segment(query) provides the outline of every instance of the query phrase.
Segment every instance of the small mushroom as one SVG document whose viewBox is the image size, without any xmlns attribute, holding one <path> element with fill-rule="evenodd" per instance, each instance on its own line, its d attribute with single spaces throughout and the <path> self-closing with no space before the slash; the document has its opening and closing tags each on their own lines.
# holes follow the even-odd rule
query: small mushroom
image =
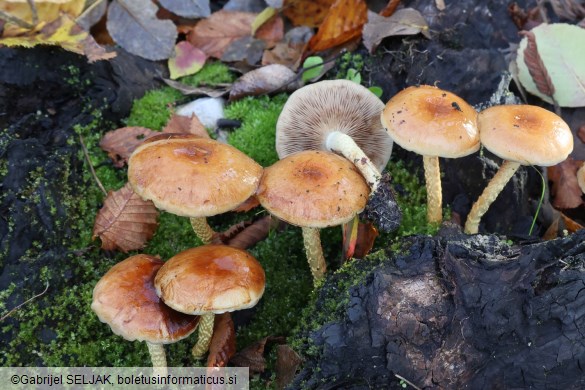
<svg viewBox="0 0 585 390">
<path fill-rule="evenodd" d="M 155 372 L 166 376 L 166 358 L 163 344 L 173 343 L 187 337 L 196 330 L 199 323 L 199 317 L 178 312 L 165 305 L 157 295 L 154 286 L 154 279 L 157 272 L 163 266 L 163 261 L 153 256 L 141 254 L 130 257 L 115 265 L 102 277 L 93 290 L 93 299 L 91 307 L 101 321 L 108 324 L 114 333 L 130 341 L 137 340 L 146 342 Z"/>
<path fill-rule="evenodd" d="M 385 167 L 390 157 L 393 144 L 380 123 L 380 113 L 384 106 L 380 99 L 365 87 L 348 80 L 327 80 L 308 85 L 295 91 L 288 99 L 278 119 L 276 127 L 276 150 L 281 159 L 294 153 L 306 150 L 321 150 L 339 153 L 355 164 L 367 181 L 373 193 L 379 184 L 380 173 Z"/>
<path fill-rule="evenodd" d="M 431 223 L 440 223 L 442 219 L 442 194 L 439 163 L 439 157 L 450 158 L 457 158 L 466 156 L 479 150 L 479 135 L 476 122 L 477 113 L 474 108 L 459 97 L 450 92 L 432 86 L 422 85 L 409 87 L 400 92 L 388 101 L 381 115 L 382 124 L 392 139 L 398 144 L 405 149 L 422 155 L 424 167 L 427 193 L 427 220 Z"/>
<path fill-rule="evenodd" d="M 262 167 L 246 155 L 234 147 L 213 140 L 185 134 L 162 134 L 150 138 L 140 145 L 129 158 L 128 179 L 134 191 L 145 200 L 152 200 L 156 207 L 180 216 L 190 217 L 191 223 L 195 232 L 204 243 L 211 242 L 214 232 L 207 222 L 206 218 L 235 209 L 255 193 L 262 173 Z"/>
<path fill-rule="evenodd" d="M 219 314 L 249 308 L 255 306 L 262 296 L 265 288 L 265 273 L 259 262 L 252 256 L 244 250 L 223 245 L 214 245 L 210 244 L 186 250 L 177 254 L 167 261 L 157 274 L 154 282 L 157 294 L 167 305 L 176 310 L 183 313 L 200 315 L 199 338 L 193 349 L 193 356 L 199 360 L 207 351 L 212 337 L 215 314 Z"/>
<path fill-rule="evenodd" d="M 257 193 L 257 197 L 263 207 L 275 216 L 291 224 L 302 227 L 306 255 L 315 281 L 322 279 L 326 271 L 326 264 L 321 247 L 319 229 L 324 227 L 335 226 L 348 222 L 364 209 L 369 195 L 369 188 L 364 179 L 355 166 L 344 158 L 331 152 L 310 150 L 291 154 L 264 170 Z"/>
<path fill-rule="evenodd" d="M 561 162 L 566 159 L 573 149 L 573 136 L 569 127 L 559 116 L 545 109 L 536 106 L 526 105 L 503 105 L 491 107 L 480 112 L 478 116 L 478 124 L 481 141 L 485 148 L 504 160 L 498 171 L 489 183 L 473 206 L 467 218 L 464 230 L 468 234 L 474 234 L 478 232 L 480 219 L 485 213 L 511 178 L 521 165 L 528 165 L 551 166 Z"/>
</svg>

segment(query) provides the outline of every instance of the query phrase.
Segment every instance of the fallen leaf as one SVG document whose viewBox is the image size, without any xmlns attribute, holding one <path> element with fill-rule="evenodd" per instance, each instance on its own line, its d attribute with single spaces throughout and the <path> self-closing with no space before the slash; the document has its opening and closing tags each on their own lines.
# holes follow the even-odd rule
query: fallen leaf
<svg viewBox="0 0 585 390">
<path fill-rule="evenodd" d="M 538 54 L 554 88 L 552 97 L 540 91 L 531 74 L 525 58 L 525 53 L 530 41 L 528 36 L 523 37 L 518 47 L 516 62 L 518 69 L 518 77 L 523 87 L 532 94 L 551 104 L 555 102 L 562 107 L 585 107 L 585 45 L 581 44 L 585 41 L 585 29 L 569 24 L 555 23 L 553 24 L 542 24 L 530 30 L 538 47 Z M 528 53 L 533 52 L 528 48 Z"/>
<path fill-rule="evenodd" d="M 176 114 L 173 114 L 165 126 L 162 130 L 163 133 L 193 134 L 203 138 L 210 138 L 210 137 L 204 126 L 196 115 L 194 114 L 189 117 Z"/>
<path fill-rule="evenodd" d="M 236 339 L 234 323 L 229 312 L 215 315 L 213 335 L 210 343 L 207 363 L 207 367 L 225 367 L 235 353 L 236 351 Z"/>
<path fill-rule="evenodd" d="M 283 14 L 291 21 L 294 26 L 299 26 L 318 27 L 322 23 L 335 0 L 285 0 L 284 5 Z"/>
<path fill-rule="evenodd" d="M 582 196 L 581 198 L 582 192 L 579 186 L 577 178 L 577 172 L 584 162 L 575 160 L 570 157 L 564 161 L 556 165 L 547 168 L 548 180 L 552 182 L 551 189 L 551 195 L 553 199 L 552 204 L 556 209 L 570 209 L 578 207 L 583 203 Z"/>
<path fill-rule="evenodd" d="M 564 213 L 556 211 L 556 216 L 551 224 L 546 231 L 542 237 L 543 240 L 551 240 L 560 237 L 564 236 L 565 232 L 572 234 L 573 233 L 584 228 L 583 226 L 567 216 Z"/>
<path fill-rule="evenodd" d="M 161 60 L 170 58 L 173 54 L 175 43 L 178 35 L 174 23 L 168 20 L 160 20 L 156 18 L 157 8 L 155 4 L 149 1 L 137 0 L 113 0 L 108 9 L 107 29 L 115 42 L 130 53 L 151 60 Z"/>
<path fill-rule="evenodd" d="M 253 343 L 234 355 L 230 361 L 231 364 L 238 367 L 249 367 L 251 373 L 260 373 L 264 372 L 266 365 L 266 361 L 263 355 L 267 343 L 276 343 L 281 344 L 285 342 L 285 338 L 281 336 L 267 336 Z"/>
<path fill-rule="evenodd" d="M 301 61 L 302 55 L 306 48 L 309 41 L 313 34 L 313 30 L 306 27 L 295 27 L 286 33 L 282 42 L 277 43 L 273 50 L 265 51 L 262 60 L 262 65 L 277 64 L 285 65 L 295 72 L 298 68 Z"/>
<path fill-rule="evenodd" d="M 277 354 L 276 367 L 276 380 L 278 389 L 284 389 L 291 383 L 302 361 L 300 357 L 292 348 L 285 344 L 281 345 L 277 345 L 276 350 Z"/>
<path fill-rule="evenodd" d="M 244 12 L 232 12 L 221 10 L 212 14 L 206 19 L 199 21 L 192 30 L 188 33 L 187 38 L 189 42 L 203 51 L 209 56 L 220 59 L 226 48 L 235 40 L 251 35 L 251 26 L 256 16 L 255 14 Z"/>
<path fill-rule="evenodd" d="M 151 201 L 144 201 L 138 195 L 134 193 L 128 182 L 124 187 L 116 191 L 109 191 L 103 206 L 97 214 L 93 229 L 93 234 L 92 239 L 99 237 L 102 242 L 101 248 L 105 250 L 114 250 L 118 249 L 124 252 L 143 248 L 145 244 L 153 235 L 158 225 L 157 218 L 159 213 L 154 205 Z"/>
<path fill-rule="evenodd" d="M 396 11 L 391 17 L 384 17 L 372 12 L 368 12 L 368 20 L 363 29 L 363 42 L 370 53 L 373 53 L 381 41 L 387 37 L 401 35 L 412 35 L 421 33 L 426 37 L 430 39 L 429 28 L 422 15 L 416 10 L 410 8 L 406 8 Z"/>
<path fill-rule="evenodd" d="M 555 88 L 542 59 L 539 54 L 535 36 L 533 32 L 529 31 L 520 32 L 526 39 L 527 44 L 523 52 L 524 63 L 538 90 L 538 91 L 552 99 L 555 92 Z"/>
<path fill-rule="evenodd" d="M 98 23 L 106 14 L 108 4 L 107 0 L 97 0 L 87 8 L 76 18 L 75 22 L 85 30 L 89 31 L 91 27 Z"/>
<path fill-rule="evenodd" d="M 113 162 L 115 167 L 119 168 L 123 167 L 134 150 L 147 138 L 160 133 L 143 127 L 124 127 L 106 133 L 100 141 L 99 146 L 105 151 L 106 151 Z"/>
<path fill-rule="evenodd" d="M 228 93 L 231 88 L 231 84 L 219 84 L 215 87 L 199 86 L 196 87 L 186 84 L 172 80 L 166 79 L 162 80 L 169 86 L 179 91 L 185 95 L 205 95 L 214 98 L 220 97 Z"/>
<path fill-rule="evenodd" d="M 338 46 L 358 37 L 362 34 L 362 29 L 367 20 L 367 7 L 364 0 L 336 0 L 329 10 L 325 18 L 319 28 L 315 36 L 313 36 L 309 42 L 309 50 L 316 52 L 323 51 Z"/>
<path fill-rule="evenodd" d="M 370 253 L 373 247 L 376 238 L 379 234 L 376 228 L 373 223 L 369 222 L 360 222 L 358 226 L 357 241 L 356 240 L 355 252 L 353 257 L 358 258 L 363 258 Z"/>
<path fill-rule="evenodd" d="M 223 244 L 242 249 L 246 249 L 265 239 L 268 235 L 271 227 L 272 222 L 270 216 L 265 216 L 254 221 L 243 221 L 232 226 L 227 230 L 221 233 L 217 233 L 212 240 L 214 244 Z"/>
<path fill-rule="evenodd" d="M 274 16 L 276 15 L 277 11 L 276 9 L 271 7 L 267 7 L 261 12 L 257 15 L 252 23 L 251 28 L 251 32 L 253 36 L 259 28 Z"/>
<path fill-rule="evenodd" d="M 210 7 L 209 0 L 159 0 L 160 4 L 166 9 L 172 12 L 177 15 L 187 18 L 204 18 L 209 16 L 211 12 Z"/>
<path fill-rule="evenodd" d="M 585 4 L 582 4 L 582 1 L 574 0 L 551 0 L 550 3 L 553 9 L 554 13 L 560 17 L 561 19 L 565 19 L 571 21 L 582 21 L 585 17 Z"/>
<path fill-rule="evenodd" d="M 30 5 L 27 1 L 19 0 L 4 0 L 0 2 L 0 11 L 31 25 L 33 27 L 41 26 L 51 22 L 59 18 L 61 14 L 66 14 L 70 19 L 74 19 L 80 15 L 84 9 L 85 5 L 83 1 L 74 0 L 46 1 L 35 1 L 36 15 L 38 20 L 33 20 L 33 16 Z M 12 36 L 19 35 L 27 30 L 12 23 L 8 23 L 4 28 L 4 36 Z"/>
<path fill-rule="evenodd" d="M 255 38 L 260 39 L 265 43 L 266 48 L 272 48 L 279 42 L 283 40 L 284 34 L 284 23 L 281 17 L 276 16 L 269 20 L 257 29 L 254 34 Z"/>
<path fill-rule="evenodd" d="M 508 12 L 513 22 L 519 30 L 525 30 L 527 31 L 542 23 L 543 22 L 539 7 L 534 7 L 527 12 L 522 8 L 515 2 L 511 2 L 508 6 Z"/>
<path fill-rule="evenodd" d="M 263 54 L 266 45 L 262 40 L 253 38 L 252 36 L 246 36 L 230 43 L 221 56 L 221 62 L 235 62 L 242 61 L 252 66 L 256 65 L 260 60 Z"/>
<path fill-rule="evenodd" d="M 245 74 L 235 81 L 231 89 L 229 96 L 230 101 L 236 100 L 248 96 L 256 96 L 266 94 L 270 94 L 279 91 L 292 91 L 299 88 L 298 79 L 296 73 L 283 65 L 273 64 L 256 69 Z"/>
<path fill-rule="evenodd" d="M 385 8 L 380 11 L 378 15 L 385 17 L 390 17 L 396 10 L 396 9 L 400 3 L 401 0 L 389 0 L 389 1 Z"/>
<path fill-rule="evenodd" d="M 577 172 L 577 178 L 578 184 L 582 192 L 585 194 L 585 162 L 581 164 L 581 165 Z"/>
<path fill-rule="evenodd" d="M 231 211 L 238 212 L 246 212 L 260 205 L 258 198 L 253 195 L 250 197 L 243 203 Z M 225 122 L 233 122 L 234 120 L 225 119 L 223 127 L 226 128 Z M 240 127 L 241 123 L 242 122 L 236 121 L 235 122 L 237 123 L 237 127 Z"/>
<path fill-rule="evenodd" d="M 170 72 L 170 78 L 174 80 L 180 77 L 194 74 L 203 68 L 207 58 L 204 52 L 190 44 L 188 41 L 180 41 L 175 47 L 175 55 L 168 60 L 168 65 Z"/>
</svg>

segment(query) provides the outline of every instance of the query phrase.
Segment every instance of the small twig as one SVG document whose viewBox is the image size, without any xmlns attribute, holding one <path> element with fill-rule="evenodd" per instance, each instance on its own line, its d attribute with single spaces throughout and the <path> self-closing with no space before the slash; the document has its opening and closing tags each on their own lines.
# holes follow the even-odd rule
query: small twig
<svg viewBox="0 0 585 390">
<path fill-rule="evenodd" d="M 25 21 L 6 13 L 2 11 L 0 11 L 0 19 L 2 19 L 8 22 L 11 22 L 21 27 L 29 30 L 34 28 L 34 25 L 31 24 Z"/>
<path fill-rule="evenodd" d="M 89 153 L 81 135 L 79 135 L 79 138 L 84 154 L 85 157 L 90 169 L 90 171 L 93 177 L 101 191 L 107 196 L 108 193 L 99 179 L 90 160 Z"/>
<path fill-rule="evenodd" d="M 38 15 L 36 6 L 34 0 L 27 0 L 27 4 L 28 3 L 31 10 L 33 24 L 36 25 L 38 24 Z"/>
<path fill-rule="evenodd" d="M 412 387 L 417 390 L 421 390 L 421 389 L 408 380 L 401 376 L 397 374 L 394 376 L 403 381 Z"/>
<path fill-rule="evenodd" d="M 24 302 L 18 305 L 12 309 L 6 314 L 0 318 L 0 321 L 2 321 L 9 317 L 11 315 L 20 308 L 31 301 L 45 294 L 48 290 L 49 286 L 49 282 L 47 280 L 45 289 L 40 293 L 35 295 Z"/>
</svg>

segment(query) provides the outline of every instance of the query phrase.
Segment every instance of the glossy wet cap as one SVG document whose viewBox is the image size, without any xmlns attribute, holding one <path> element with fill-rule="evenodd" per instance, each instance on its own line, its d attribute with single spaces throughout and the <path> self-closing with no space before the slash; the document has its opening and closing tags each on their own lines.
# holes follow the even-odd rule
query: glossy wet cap
<svg viewBox="0 0 585 390">
<path fill-rule="evenodd" d="M 262 167 L 246 155 L 233 147 L 214 140 L 188 135 L 161 135 L 147 140 L 134 151 L 129 160 L 128 179 L 133 189 L 141 198 L 152 201 L 159 208 L 177 215 L 189 217 L 206 217 L 230 211 L 244 202 L 255 193 L 262 173 Z"/>
<path fill-rule="evenodd" d="M 381 122 L 392 139 L 404 149 L 426 156 L 436 156 L 450 158 L 456 158 L 466 156 L 479 150 L 479 132 L 477 126 L 477 113 L 473 107 L 456 95 L 433 86 L 422 85 L 409 87 L 401 91 L 388 101 L 381 115 Z"/>
<path fill-rule="evenodd" d="M 354 82 L 347 80 L 327 80 L 311 84 L 303 87 L 294 92 L 287 101 L 278 119 L 276 129 L 276 147 L 278 154 L 281 159 L 291 154 L 306 150 L 327 150 L 325 145 L 328 134 L 335 130 L 349 135 L 370 159 L 380 171 L 384 169 L 390 157 L 393 145 L 392 140 L 385 132 L 380 121 L 380 114 L 384 106 L 383 102 L 379 98 L 366 88 Z"/>
<path fill-rule="evenodd" d="M 176 310 L 190 314 L 221 313 L 253 307 L 259 300 L 264 292 L 265 284 L 265 274 L 261 265 L 254 257 L 244 250 L 223 245 L 206 245 L 189 249 L 179 253 L 167 261 L 155 278 L 155 286 L 157 293 L 166 304 Z"/>
<path fill-rule="evenodd" d="M 306 151 L 293 154 L 279 161 L 265 169 L 258 190 L 257 197 L 263 207 L 277 217 L 291 224 L 303 227 L 311 227 L 320 228 L 339 225 L 350 220 L 365 208 L 370 190 L 366 182 L 353 164 L 344 158 L 330 152 L 322 151 Z"/>
<path fill-rule="evenodd" d="M 156 293 L 154 286 L 154 277 L 163 264 L 161 260 L 153 256 L 140 254 L 128 258 L 112 267 L 100 280 L 96 285 L 93 291 L 93 299 L 91 307 L 101 321 L 108 324 L 114 333 L 130 341 L 137 340 L 160 344 L 175 342 L 188 336 L 198 327 L 199 317 L 177 312 L 163 303 Z"/>
<path fill-rule="evenodd" d="M 543 108 L 530 105 L 503 105 L 491 107 L 481 112 L 478 117 L 478 122 L 482 144 L 490 151 L 501 158 L 506 160 L 518 162 L 525 165 L 551 166 L 564 161 L 573 150 L 573 136 L 569 127 L 559 116 Z"/>
</svg>

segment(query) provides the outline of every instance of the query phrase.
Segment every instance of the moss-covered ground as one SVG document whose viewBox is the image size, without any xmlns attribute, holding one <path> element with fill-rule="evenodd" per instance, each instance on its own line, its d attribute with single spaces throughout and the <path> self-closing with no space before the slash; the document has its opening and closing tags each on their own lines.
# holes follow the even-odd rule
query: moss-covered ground
<svg viewBox="0 0 585 390">
<path fill-rule="evenodd" d="M 92 241 L 92 229 L 95 216 L 105 198 L 85 165 L 83 183 L 75 189 L 64 185 L 62 202 L 69 216 L 63 223 L 71 223 L 73 239 L 67 243 L 68 250 L 63 262 L 68 267 L 56 269 L 48 266 L 43 268 L 37 290 L 18 291 L 18 297 L 28 298 L 43 289 L 45 281 L 50 283 L 50 292 L 25 305 L 11 314 L 10 319 L 0 322 L 3 334 L 8 334 L 10 341 L 0 351 L 0 366 L 38 365 L 59 366 L 141 366 L 150 364 L 147 349 L 143 343 L 126 341 L 112 333 L 107 325 L 100 323 L 90 308 L 93 286 L 110 267 L 132 254 L 105 252 L 99 248 L 99 240 Z M 390 248 L 399 236 L 411 234 L 432 234 L 436 228 L 427 226 L 424 188 L 412 168 L 392 159 L 387 167 L 398 190 L 398 202 L 404 212 L 404 220 L 398 232 L 379 235 L 372 255 L 363 260 L 355 260 L 361 264 L 356 269 L 351 261 L 343 266 L 340 259 L 341 233 L 339 228 L 325 229 L 322 234 L 322 241 L 331 269 L 347 275 L 337 292 L 320 303 L 323 307 L 320 316 L 308 319 L 307 315 L 316 311 L 302 309 L 315 304 L 318 293 L 313 293 L 312 279 L 305 259 L 300 229 L 293 227 L 272 231 L 267 238 L 249 250 L 263 264 L 267 277 L 267 287 L 251 321 L 238 329 L 238 349 L 269 335 L 291 336 L 292 343 L 303 354 L 312 353 L 308 340 L 296 337 L 338 315 L 347 297 L 346 287 L 363 277 L 365 272 L 364 264 L 376 265 L 386 257 L 383 249 Z M 226 106 L 226 117 L 241 120 L 242 126 L 227 137 L 229 142 L 266 167 L 278 159 L 274 147 L 275 123 L 287 96 L 279 95 L 272 97 L 247 98 Z M 91 162 L 99 179 L 107 189 L 116 190 L 126 182 L 126 170 L 113 168 L 98 143 L 105 130 L 117 128 L 114 124 L 105 122 L 96 111 L 94 122 L 74 128 L 88 148 Z M 200 244 L 192 232 L 188 220 L 166 213 L 161 213 L 158 230 L 142 252 L 157 255 L 167 259 L 180 251 Z M 167 121 L 177 101 L 184 101 L 184 97 L 173 89 L 166 87 L 149 93 L 135 103 L 126 125 L 161 129 Z M 205 67 L 199 74 L 180 81 L 194 85 L 203 82 L 210 85 L 233 81 L 234 77 L 223 64 L 216 63 Z M 194 340 L 187 340 L 167 347 L 169 364 L 177 366 L 193 364 L 188 351 Z M 259 208 L 243 214 L 228 214 L 211 218 L 210 224 L 220 230 L 240 220 L 266 213 Z M 15 306 L 14 294 L 18 286 L 14 284 L 0 294 L 0 317 Z"/>
</svg>

